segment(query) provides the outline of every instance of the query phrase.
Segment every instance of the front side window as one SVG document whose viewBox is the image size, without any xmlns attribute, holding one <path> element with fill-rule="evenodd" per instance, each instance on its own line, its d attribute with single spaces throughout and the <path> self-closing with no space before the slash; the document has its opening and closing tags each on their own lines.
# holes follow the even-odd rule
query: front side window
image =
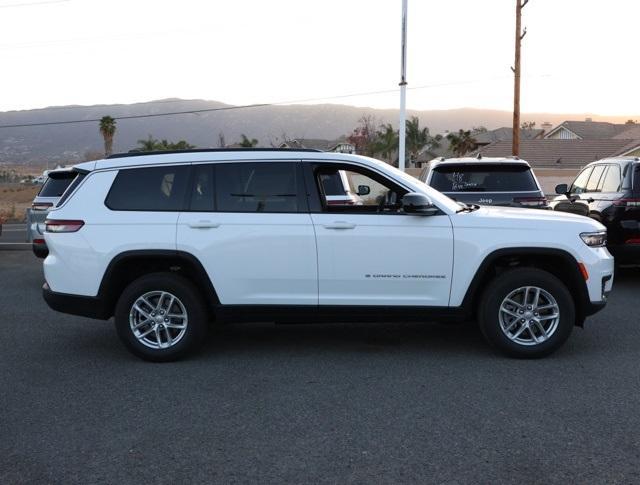
<svg viewBox="0 0 640 485">
<path fill-rule="evenodd" d="M 599 165 L 595 166 L 587 183 L 586 188 L 586 192 L 596 192 L 602 176 L 606 168 L 606 165 Z"/>
<path fill-rule="evenodd" d="M 350 169 L 346 167 L 331 166 L 317 168 L 316 179 L 320 192 L 322 205 L 325 211 L 332 212 L 398 212 L 401 207 L 401 198 L 407 191 L 398 188 L 395 184 L 376 174 L 363 170 Z"/>
<path fill-rule="evenodd" d="M 621 181 L 621 177 L 620 168 L 616 165 L 610 165 L 606 173 L 601 181 L 601 186 L 600 191 L 605 193 L 618 192 L 620 189 Z"/>
<path fill-rule="evenodd" d="M 592 171 L 594 167 L 588 167 L 581 172 L 574 181 L 570 189 L 570 193 L 574 194 L 578 194 L 582 193 L 586 191 L 587 182 Z"/>
<path fill-rule="evenodd" d="M 447 193 L 456 192 L 502 192 L 525 191 L 537 191 L 538 187 L 529 166 L 519 164 L 507 165 L 466 164 L 458 165 L 443 165 L 435 168 L 429 184 L 438 191 Z"/>
<path fill-rule="evenodd" d="M 216 165 L 215 174 L 215 190 L 216 210 L 223 212 L 255 212 L 278 213 L 292 213 L 306 211 L 302 202 L 303 191 L 298 164 L 294 162 L 272 162 L 250 163 L 224 163 Z"/>
<path fill-rule="evenodd" d="M 189 166 L 163 166 L 157 167 L 126 169 L 121 169 L 116 177 L 105 202 L 106 206 L 113 210 L 160 211 L 179 211 L 183 208 L 189 170 Z"/>
</svg>

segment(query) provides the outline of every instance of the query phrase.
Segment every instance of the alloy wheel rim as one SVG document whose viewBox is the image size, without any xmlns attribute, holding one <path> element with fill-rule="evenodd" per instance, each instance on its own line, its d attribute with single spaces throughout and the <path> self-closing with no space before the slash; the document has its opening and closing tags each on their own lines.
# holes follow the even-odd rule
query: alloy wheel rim
<svg viewBox="0 0 640 485">
<path fill-rule="evenodd" d="M 557 330 L 560 319 L 560 310 L 556 299 L 548 292 L 541 288 L 533 286 L 526 286 L 515 289 L 503 299 L 498 313 L 500 328 L 507 338 L 520 345 L 528 346 L 539 345 L 548 340 Z"/>
<path fill-rule="evenodd" d="M 175 346 L 186 334 L 188 323 L 188 318 L 186 309 L 182 302 L 172 293 L 158 290 L 145 293 L 136 299 L 131 308 L 129 315 L 130 329 L 137 340 L 147 347 L 154 349 L 165 349 Z"/>
</svg>

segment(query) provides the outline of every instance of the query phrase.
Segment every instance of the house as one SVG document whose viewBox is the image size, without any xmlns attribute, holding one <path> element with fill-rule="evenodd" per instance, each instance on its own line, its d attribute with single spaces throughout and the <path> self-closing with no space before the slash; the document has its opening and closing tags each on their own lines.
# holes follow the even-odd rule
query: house
<svg viewBox="0 0 640 485">
<path fill-rule="evenodd" d="M 499 141 L 512 141 L 513 137 L 513 131 L 511 127 L 503 127 L 483 132 L 477 132 L 471 134 L 476 141 L 476 149 Z M 530 140 L 542 138 L 544 134 L 544 129 L 520 129 L 520 140 Z"/>
<path fill-rule="evenodd" d="M 543 138 L 548 139 L 569 140 L 574 139 L 589 140 L 602 139 L 609 139 L 614 138 L 633 127 L 635 125 L 622 124 L 618 124 L 607 122 L 592 121 L 590 117 L 583 121 L 565 121 L 548 132 Z"/>
<path fill-rule="evenodd" d="M 520 144 L 520 158 L 528 161 L 534 168 L 577 169 L 593 161 L 608 157 L 640 154 L 640 139 L 633 140 L 611 138 L 613 139 L 545 139 L 523 140 Z M 475 152 L 487 157 L 503 157 L 512 155 L 512 145 L 510 141 L 502 141 L 490 144 Z"/>
</svg>

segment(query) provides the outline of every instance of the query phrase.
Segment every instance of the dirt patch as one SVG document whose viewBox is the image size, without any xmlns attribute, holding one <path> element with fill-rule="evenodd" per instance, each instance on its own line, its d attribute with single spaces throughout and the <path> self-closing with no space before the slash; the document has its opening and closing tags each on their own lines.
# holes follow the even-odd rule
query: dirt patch
<svg viewBox="0 0 640 485">
<path fill-rule="evenodd" d="M 25 220 L 26 209 L 31 206 L 31 204 L 40 187 L 35 185 L 28 185 L 12 183 L 0 184 L 0 221 L 11 222 L 21 222 Z"/>
</svg>

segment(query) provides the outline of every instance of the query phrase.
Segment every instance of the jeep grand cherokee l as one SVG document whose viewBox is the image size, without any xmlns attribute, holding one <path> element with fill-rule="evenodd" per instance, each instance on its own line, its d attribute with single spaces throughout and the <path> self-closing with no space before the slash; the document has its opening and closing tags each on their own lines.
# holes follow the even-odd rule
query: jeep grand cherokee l
<svg viewBox="0 0 640 485">
<path fill-rule="evenodd" d="M 113 317 L 120 340 L 138 357 L 155 361 L 174 360 L 193 350 L 202 341 L 209 321 L 274 321 L 278 322 L 361 321 L 464 321 L 475 318 L 488 342 L 506 354 L 519 357 L 540 357 L 562 346 L 574 327 L 604 306 L 612 286 L 613 260 L 605 247 L 606 233 L 602 224 L 585 217 L 550 211 L 470 206 L 455 202 L 418 180 L 382 162 L 370 158 L 346 154 L 262 149 L 258 150 L 214 150 L 112 156 L 107 159 L 79 164 L 75 169 L 81 181 L 73 184 L 47 218 L 45 238 L 50 251 L 44 262 L 44 298 L 54 310 L 101 319 Z M 342 171 L 363 195 L 359 204 L 329 204 L 323 181 Z"/>
</svg>

